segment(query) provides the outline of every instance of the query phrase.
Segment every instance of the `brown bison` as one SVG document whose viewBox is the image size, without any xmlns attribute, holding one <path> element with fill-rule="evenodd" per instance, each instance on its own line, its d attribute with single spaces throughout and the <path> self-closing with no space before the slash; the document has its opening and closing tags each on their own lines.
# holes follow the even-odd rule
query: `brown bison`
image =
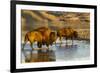
<svg viewBox="0 0 100 73">
<path fill-rule="evenodd" d="M 78 32 L 71 28 L 69 26 L 68 28 L 62 28 L 57 31 L 57 35 L 59 37 L 60 40 L 61 41 L 60 46 L 61 46 L 62 43 L 62 38 L 65 38 L 66 39 L 66 43 L 68 39 L 72 39 L 72 45 L 73 45 L 73 39 L 74 39 L 78 37 Z M 67 43 L 66 44 L 67 44 Z"/>
<path fill-rule="evenodd" d="M 44 27 L 39 27 L 41 28 L 38 28 L 32 31 L 26 33 L 23 46 L 22 50 L 24 50 L 25 43 L 26 44 L 29 40 L 30 44 L 31 47 L 33 51 L 34 50 L 33 45 L 34 42 L 37 42 L 37 46 L 40 48 L 43 46 L 41 45 L 46 45 L 48 48 L 49 50 L 49 45 L 50 45 L 54 44 L 52 43 L 55 42 L 57 38 L 56 34 L 57 33 L 48 28 Z M 32 58 L 32 50 L 31 52 L 31 60 Z M 24 54 L 25 55 L 25 51 Z M 25 57 L 26 57 L 27 56 L 25 56 Z"/>
<path fill-rule="evenodd" d="M 46 27 L 42 27 L 38 28 L 32 31 L 26 33 L 24 41 L 23 49 L 25 45 L 29 40 L 31 48 L 34 50 L 34 48 L 32 46 L 33 43 L 36 42 L 37 42 L 37 46 L 40 48 L 43 46 L 41 45 L 46 45 L 48 48 L 49 50 L 49 45 L 50 45 L 54 44 L 52 43 L 55 42 L 57 38 L 56 33 L 57 32 L 55 32 L 50 29 Z"/>
</svg>

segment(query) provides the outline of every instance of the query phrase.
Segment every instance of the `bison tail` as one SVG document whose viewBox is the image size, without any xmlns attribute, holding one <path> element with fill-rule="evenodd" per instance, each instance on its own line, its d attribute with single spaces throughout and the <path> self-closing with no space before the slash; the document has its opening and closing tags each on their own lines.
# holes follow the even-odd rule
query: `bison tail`
<svg viewBox="0 0 100 73">
<path fill-rule="evenodd" d="M 24 39 L 24 43 L 25 42 L 29 41 L 28 34 L 26 34 Z"/>
</svg>

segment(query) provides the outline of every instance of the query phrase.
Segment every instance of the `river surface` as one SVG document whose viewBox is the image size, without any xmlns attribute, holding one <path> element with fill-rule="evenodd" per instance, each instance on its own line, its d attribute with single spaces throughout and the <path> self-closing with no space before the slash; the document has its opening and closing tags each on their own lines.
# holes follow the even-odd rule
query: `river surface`
<svg viewBox="0 0 100 73">
<path fill-rule="evenodd" d="M 48 48 L 51 48 L 49 50 L 51 51 L 47 51 L 47 47 L 45 46 L 46 45 L 42 46 L 42 51 L 38 52 L 38 50 L 37 52 L 38 48 L 36 44 L 37 43 L 33 44 L 33 47 L 36 49 L 33 51 L 33 55 L 32 58 L 33 56 L 33 61 L 31 62 L 39 62 L 54 61 L 66 61 L 73 60 L 71 61 L 78 60 L 89 60 L 90 54 L 90 42 L 85 40 L 80 41 L 76 40 L 74 40 L 73 45 L 72 47 L 71 43 L 72 45 L 72 41 L 70 40 L 67 41 L 67 45 L 66 47 L 66 43 L 64 40 L 61 46 L 60 45 L 59 41 L 56 45 L 54 44 Z M 31 56 L 30 55 L 31 48 L 29 44 L 26 44 L 24 48 L 25 52 L 26 57 L 27 56 Z M 22 61 L 26 61 L 24 60 L 26 59 L 23 52 L 22 53 Z"/>
</svg>

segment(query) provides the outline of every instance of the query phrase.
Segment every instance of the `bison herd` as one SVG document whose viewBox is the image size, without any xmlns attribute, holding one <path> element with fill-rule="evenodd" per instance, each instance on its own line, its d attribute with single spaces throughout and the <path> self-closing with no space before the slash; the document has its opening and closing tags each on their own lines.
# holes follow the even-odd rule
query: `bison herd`
<svg viewBox="0 0 100 73">
<path fill-rule="evenodd" d="M 78 37 L 78 32 L 71 28 L 70 27 L 66 28 L 62 28 L 56 31 L 50 29 L 50 28 L 45 27 L 41 27 L 36 29 L 35 29 L 32 31 L 27 32 L 25 36 L 23 48 L 24 48 L 25 45 L 29 40 L 31 48 L 34 50 L 33 46 L 32 46 L 34 42 L 38 42 L 37 43 L 38 48 L 42 48 L 42 45 L 46 45 L 48 48 L 49 50 L 49 45 L 52 45 L 54 42 L 56 46 L 56 41 L 58 37 L 61 43 L 60 42 L 60 47 L 62 43 L 62 38 L 65 38 L 67 42 L 67 39 L 72 39 L 73 42 L 73 38 L 74 39 Z"/>
<path fill-rule="evenodd" d="M 41 27 L 36 29 L 35 29 L 32 31 L 27 32 L 24 39 L 24 43 L 22 49 L 22 50 L 24 53 L 25 55 L 24 48 L 25 44 L 28 42 L 30 42 L 30 45 L 33 51 L 34 49 L 33 45 L 36 41 L 37 43 L 37 47 L 42 49 L 42 45 L 46 45 L 48 48 L 49 51 L 49 46 L 53 44 L 54 42 L 56 46 L 56 41 L 59 37 L 60 43 L 60 47 L 62 43 L 62 38 L 65 38 L 67 42 L 68 39 L 71 39 L 72 41 L 72 46 L 73 44 L 73 39 L 78 38 L 78 32 L 71 28 L 70 27 L 66 28 L 62 28 L 55 31 L 47 27 Z M 31 57 L 32 55 L 32 50 L 31 52 Z"/>
</svg>

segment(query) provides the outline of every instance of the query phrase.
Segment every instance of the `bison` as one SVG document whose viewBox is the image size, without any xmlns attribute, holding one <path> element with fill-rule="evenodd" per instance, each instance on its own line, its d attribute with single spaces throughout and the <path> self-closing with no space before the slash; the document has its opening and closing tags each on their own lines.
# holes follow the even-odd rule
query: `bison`
<svg viewBox="0 0 100 73">
<path fill-rule="evenodd" d="M 72 39 L 72 46 L 73 44 L 73 39 L 78 38 L 78 32 L 73 29 L 69 27 L 67 28 L 62 28 L 57 31 L 57 35 L 59 38 L 61 42 L 60 45 L 61 47 L 62 42 L 62 38 L 65 38 L 67 42 L 68 39 Z M 67 43 L 66 42 L 66 44 L 67 44 Z"/>
<path fill-rule="evenodd" d="M 57 36 L 56 32 L 55 32 L 50 29 L 46 27 L 41 27 L 36 29 L 35 29 L 32 31 L 26 33 L 24 40 L 24 42 L 22 50 L 24 50 L 25 43 L 26 44 L 29 40 L 30 44 L 31 47 L 33 51 L 34 50 L 33 46 L 32 46 L 34 42 L 38 42 L 37 43 L 38 48 L 42 48 L 42 45 L 46 45 L 48 48 L 49 50 L 49 45 L 52 45 L 54 41 L 55 42 L 57 38 L 56 34 Z M 32 50 L 31 53 L 32 55 Z"/>
<path fill-rule="evenodd" d="M 31 54 L 31 60 L 32 58 L 32 51 L 34 50 L 33 43 L 36 42 L 37 42 L 37 44 L 38 48 L 42 48 L 42 45 L 46 45 L 48 48 L 49 50 L 49 45 L 52 45 L 54 41 L 55 42 L 57 38 L 57 36 L 56 32 L 46 27 L 41 27 L 36 29 L 35 29 L 32 31 L 27 32 L 24 39 L 24 43 L 22 49 L 24 53 L 24 55 L 25 55 L 24 48 L 25 44 L 29 41 L 30 43 L 31 49 L 32 47 Z M 27 56 L 25 56 L 25 57 L 26 57 Z"/>
</svg>

